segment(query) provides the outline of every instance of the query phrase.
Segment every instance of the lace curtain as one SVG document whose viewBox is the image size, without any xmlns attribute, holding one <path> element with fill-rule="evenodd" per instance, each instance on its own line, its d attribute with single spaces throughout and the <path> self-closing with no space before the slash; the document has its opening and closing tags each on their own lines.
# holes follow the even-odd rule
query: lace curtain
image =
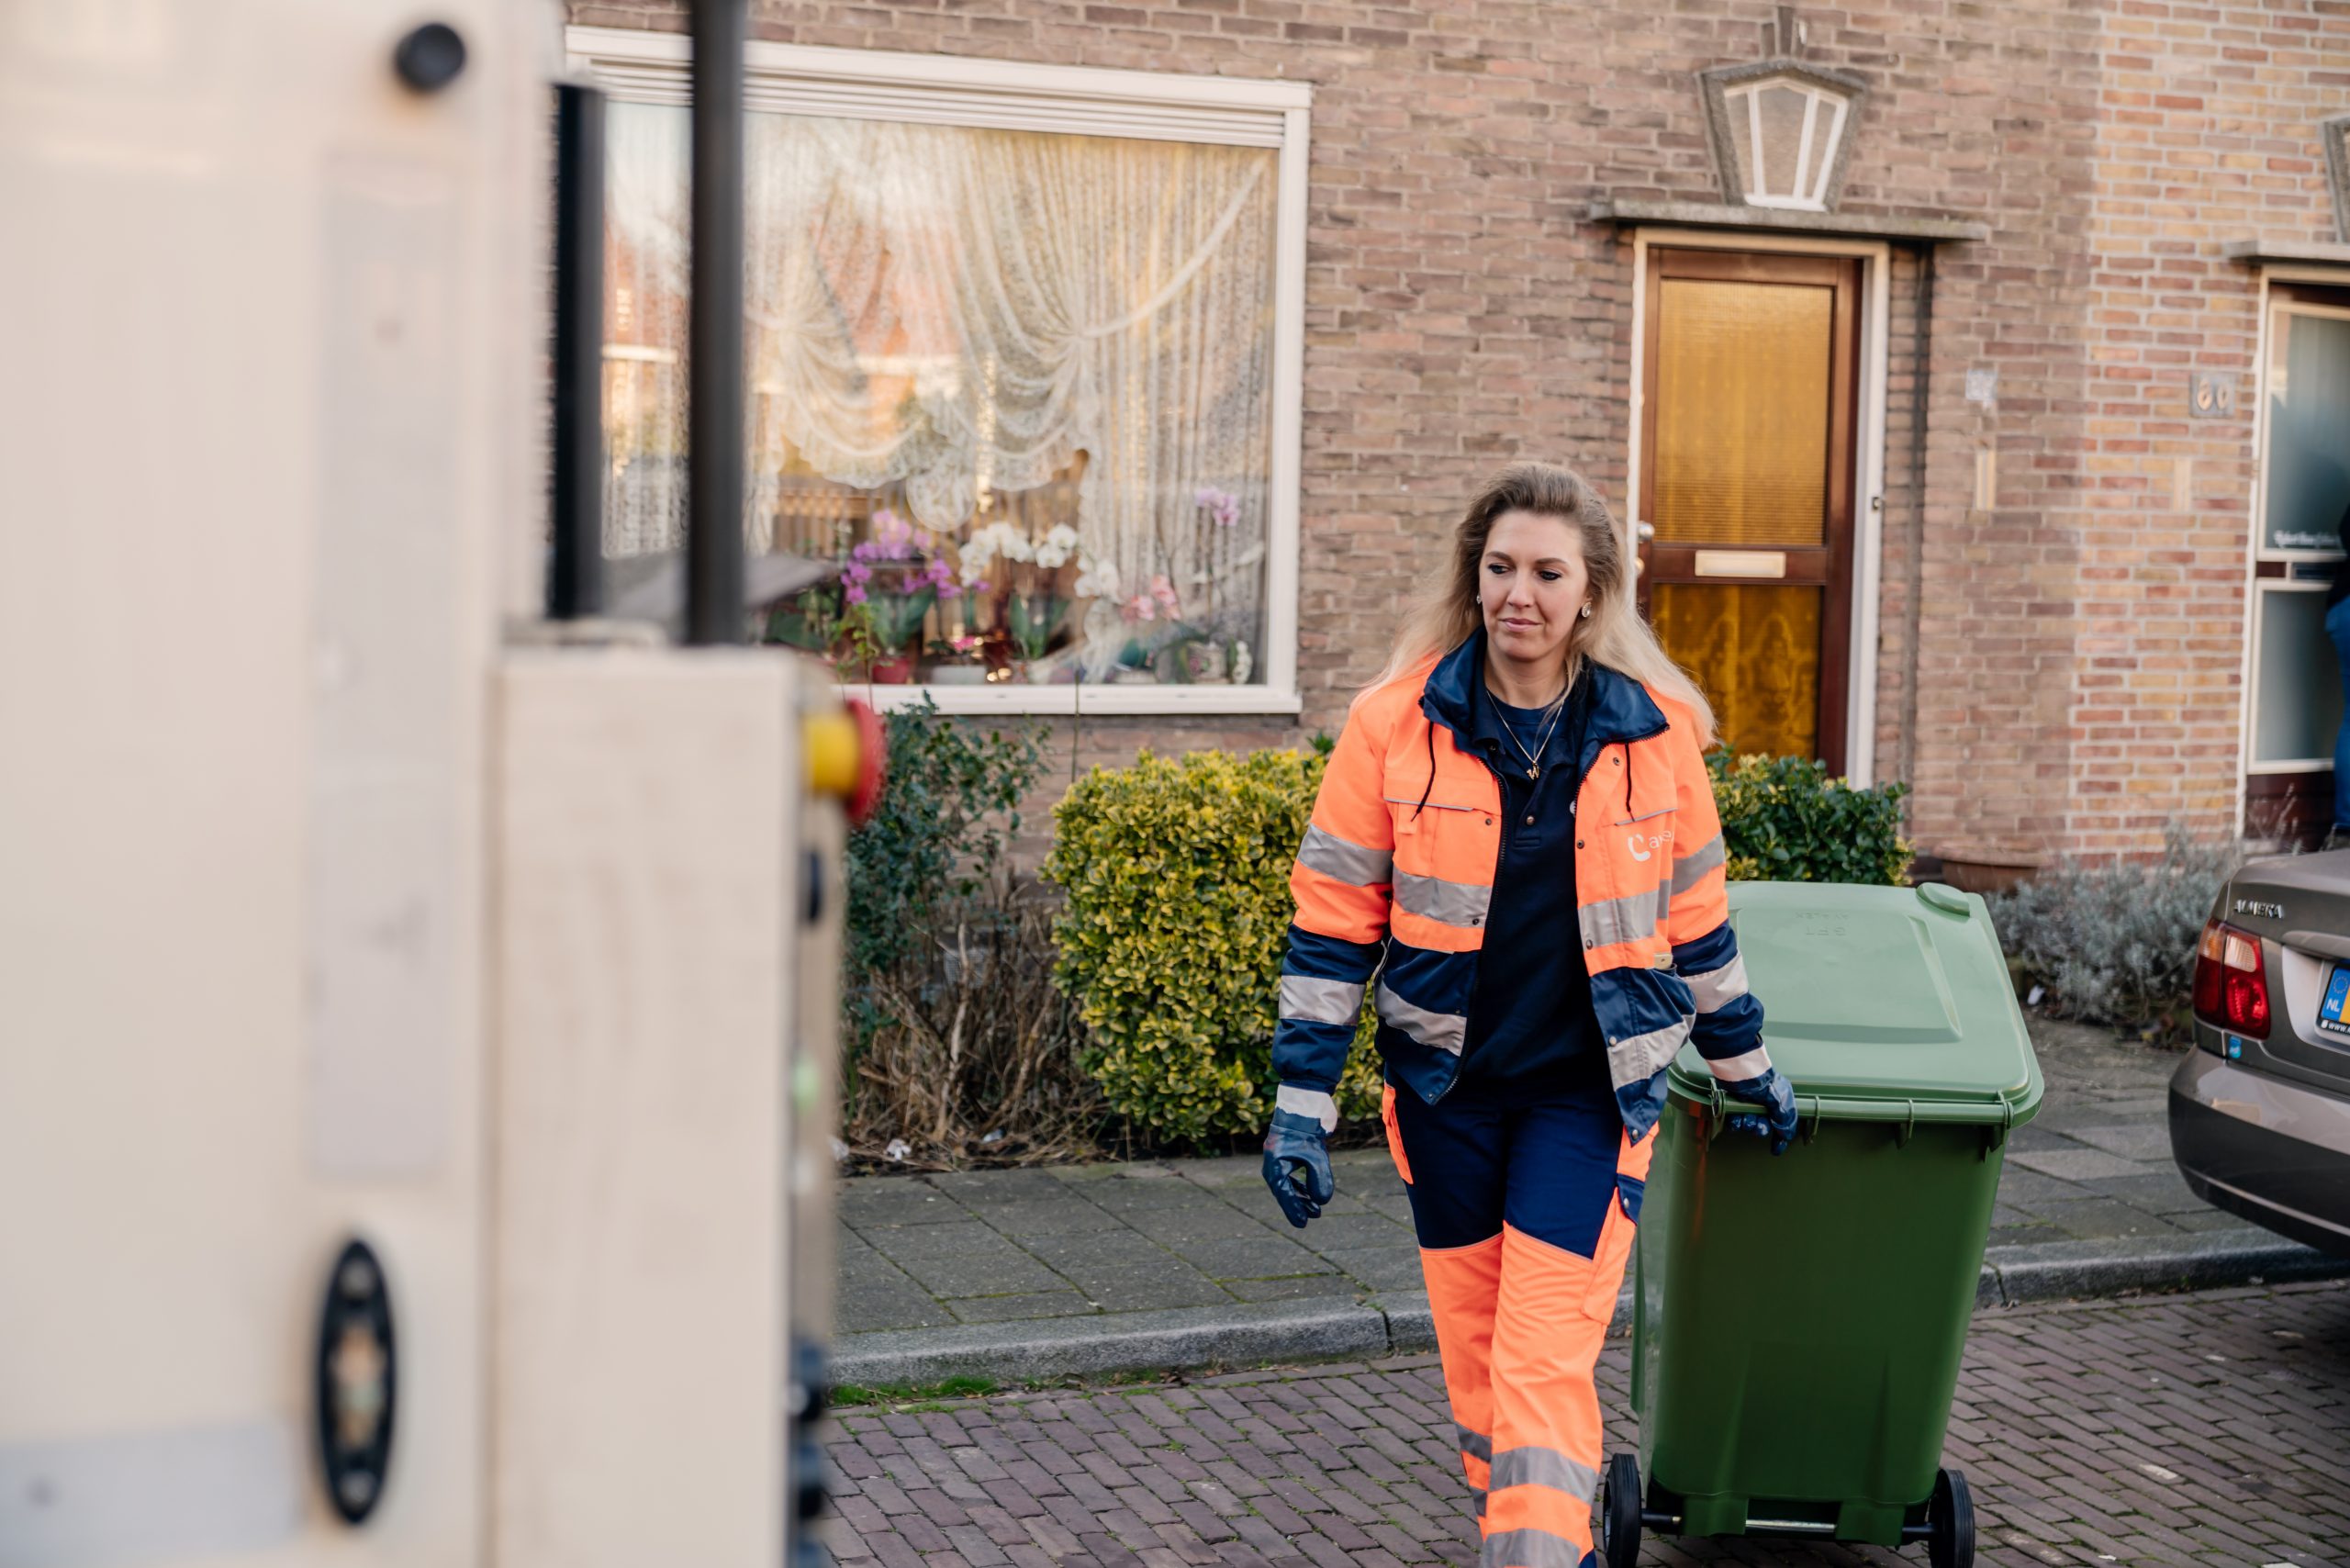
<svg viewBox="0 0 2350 1568">
<path fill-rule="evenodd" d="M 745 353 L 751 380 L 747 535 L 754 550 L 808 547 L 806 537 L 778 537 L 778 513 L 811 483 L 843 493 L 836 548 L 868 533 L 873 497 L 905 514 L 943 558 L 969 554 L 975 579 L 987 549 L 962 551 L 977 530 L 1016 556 L 1033 512 L 1013 503 L 1025 492 L 1064 496 L 1091 603 L 1079 615 L 1097 665 L 1142 598 L 1155 615 L 1259 639 L 1267 507 L 1276 155 L 1268 150 L 765 114 L 749 117 Z M 614 464 L 607 498 L 607 550 L 615 555 L 677 548 L 684 519 L 686 111 L 616 104 L 611 112 L 607 410 Z"/>
</svg>

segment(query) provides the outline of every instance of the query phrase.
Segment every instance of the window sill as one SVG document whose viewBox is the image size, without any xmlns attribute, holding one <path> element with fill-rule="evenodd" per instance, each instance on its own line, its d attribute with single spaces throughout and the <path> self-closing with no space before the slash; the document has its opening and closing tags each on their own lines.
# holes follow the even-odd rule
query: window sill
<svg viewBox="0 0 2350 1568">
<path fill-rule="evenodd" d="M 1071 684 L 1064 685 L 887 685 L 844 682 L 843 692 L 866 699 L 879 711 L 888 712 L 918 706 L 926 695 L 946 714 L 1073 716 L 1080 711 L 1090 715 L 1296 715 L 1303 706 L 1298 692 L 1260 686 Z"/>
</svg>

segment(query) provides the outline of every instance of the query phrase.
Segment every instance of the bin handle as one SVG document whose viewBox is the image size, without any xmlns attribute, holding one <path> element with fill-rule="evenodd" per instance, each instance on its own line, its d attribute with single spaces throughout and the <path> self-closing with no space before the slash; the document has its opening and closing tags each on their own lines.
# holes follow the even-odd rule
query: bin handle
<svg viewBox="0 0 2350 1568">
<path fill-rule="evenodd" d="M 1992 1105 L 1905 1100 L 1863 1100 L 1797 1093 L 1795 1100 L 1799 1124 L 1807 1118 L 1814 1137 L 1820 1123 L 1830 1118 L 1897 1124 L 1897 1143 L 1906 1146 L 1919 1125 L 1967 1125 L 1982 1126 L 2001 1142 L 2015 1125 L 2015 1105 L 2002 1098 L 1994 1112 Z M 1737 1114 L 1718 1083 L 1710 1085 L 1708 1143 L 1718 1135 L 1729 1115 Z"/>
</svg>

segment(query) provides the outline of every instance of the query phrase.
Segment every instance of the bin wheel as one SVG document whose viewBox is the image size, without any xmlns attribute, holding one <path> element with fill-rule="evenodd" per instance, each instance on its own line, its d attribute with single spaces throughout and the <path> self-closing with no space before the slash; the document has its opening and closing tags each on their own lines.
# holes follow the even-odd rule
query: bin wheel
<svg viewBox="0 0 2350 1568">
<path fill-rule="evenodd" d="M 1642 1492 L 1637 1458 L 1629 1453 L 1617 1453 L 1609 1460 L 1603 1484 L 1599 1513 L 1603 1550 L 1607 1568 L 1635 1568 L 1640 1545 Z"/>
<path fill-rule="evenodd" d="M 1962 1473 L 1945 1467 L 1939 1471 L 1929 1510 L 1929 1559 L 1932 1568 L 1972 1568 L 1975 1551 L 1975 1526 L 1970 1491 Z"/>
</svg>

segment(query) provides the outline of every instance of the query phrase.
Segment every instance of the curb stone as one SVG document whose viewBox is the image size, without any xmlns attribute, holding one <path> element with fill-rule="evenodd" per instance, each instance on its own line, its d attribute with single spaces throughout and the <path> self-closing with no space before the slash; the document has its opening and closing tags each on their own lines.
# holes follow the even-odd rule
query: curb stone
<svg viewBox="0 0 2350 1568">
<path fill-rule="evenodd" d="M 2129 1240 L 2083 1240 L 1986 1249 L 1978 1306 L 1989 1300 L 2010 1305 L 2027 1302 L 2109 1295 L 2129 1292 L 2178 1290 L 2328 1278 L 2350 1274 L 2350 1259 L 2337 1258 L 2254 1227 L 2203 1233 L 2154 1249 Z"/>
<path fill-rule="evenodd" d="M 929 1329 L 884 1331 L 845 1336 L 834 1343 L 834 1381 L 860 1386 L 929 1385 L 960 1375 L 985 1375 L 1000 1381 L 1304 1359 L 1370 1358 L 1392 1353 L 1386 1317 L 1376 1308 L 1353 1302 L 1323 1299 L 1259 1305 L 1183 1308 Z"/>
<path fill-rule="evenodd" d="M 1363 1302 L 1320 1300 L 1158 1310 L 1092 1316 L 849 1334 L 835 1341 L 834 1381 L 856 1386 L 929 1386 L 957 1376 L 987 1376 L 1002 1382 L 1100 1373 L 1169 1371 L 1257 1362 L 1375 1358 L 1436 1349 L 1431 1311 L 1426 1293 L 1392 1293 Z M 2133 1240 L 2077 1241 L 1988 1248 L 1975 1294 L 1977 1307 L 2114 1294 L 2327 1278 L 2350 1274 L 2350 1259 L 2338 1259 L 2249 1226 L 2210 1232 L 2159 1246 Z M 1630 1302 L 1629 1284 L 1618 1297 L 1619 1322 Z"/>
</svg>

